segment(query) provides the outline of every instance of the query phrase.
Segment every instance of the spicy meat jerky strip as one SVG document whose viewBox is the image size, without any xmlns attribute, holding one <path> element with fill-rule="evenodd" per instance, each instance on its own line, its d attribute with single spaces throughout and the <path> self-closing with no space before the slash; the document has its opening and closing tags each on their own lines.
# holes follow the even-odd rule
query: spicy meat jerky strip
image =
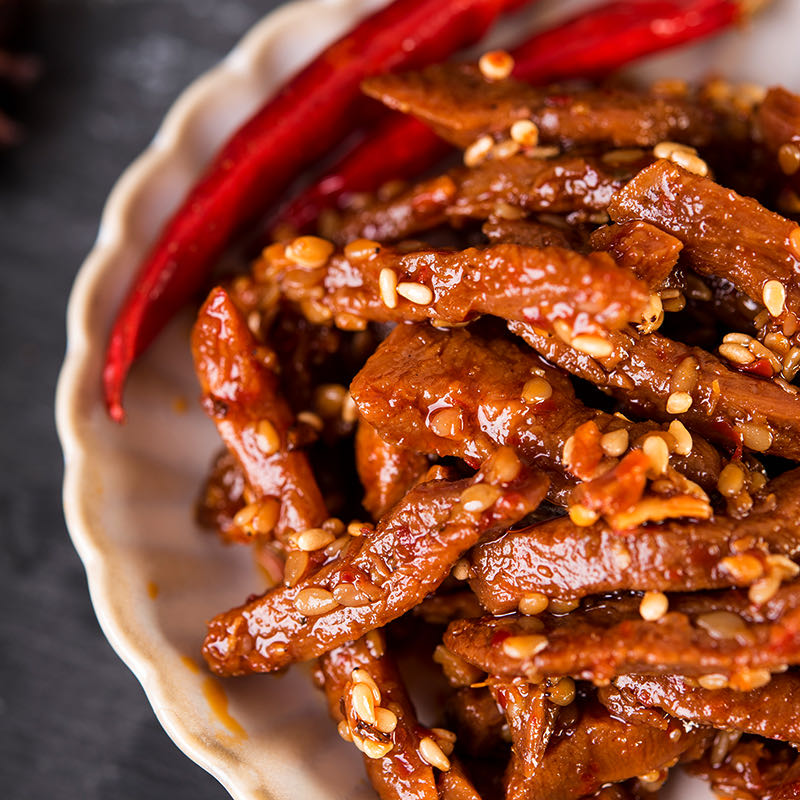
<svg viewBox="0 0 800 800">
<path fill-rule="evenodd" d="M 192 333 L 192 349 L 196 371 L 203 390 L 202 404 L 229 450 L 236 458 L 250 487 L 257 498 L 257 505 L 246 527 L 254 536 L 274 534 L 280 539 L 290 532 L 315 527 L 328 517 L 324 502 L 305 453 L 293 447 L 292 440 L 296 420 L 280 392 L 273 351 L 257 342 L 234 303 L 223 288 L 214 288 L 200 311 Z"/>
<path fill-rule="evenodd" d="M 366 771 L 371 783 L 382 800 L 407 800 L 410 790 L 418 800 L 439 800 L 434 770 L 419 754 L 419 743 L 427 732 L 418 722 L 414 708 L 392 658 L 387 654 L 384 636 L 377 630 L 356 641 L 343 644 L 320 657 L 318 677 L 327 699 L 331 716 L 338 725 L 342 737 L 354 743 L 363 754 Z M 361 695 L 369 695 L 367 720 L 356 713 L 363 705 L 353 702 L 354 690 Z M 368 691 L 355 688 L 366 685 Z"/>
<path fill-rule="evenodd" d="M 636 165 L 628 165 L 626 170 L 614 169 L 598 158 L 589 156 L 567 155 L 544 159 L 515 155 L 502 160 L 488 160 L 472 168 L 457 167 L 444 174 L 413 185 L 395 197 L 384 201 L 374 200 L 365 207 L 345 214 L 337 233 L 337 240 L 342 243 L 363 237 L 384 242 L 404 239 L 444 224 L 457 225 L 465 219 L 486 219 L 509 205 L 523 213 L 588 213 L 605 210 L 611 198 L 636 171 Z"/>
<path fill-rule="evenodd" d="M 505 243 L 512 243 L 540 248 L 553 246 L 560 247 L 581 251 L 585 250 L 585 238 L 580 230 L 564 222 L 563 226 L 530 218 L 508 219 L 492 215 L 482 226 L 482 232 L 487 239 L 494 244 Z"/>
<path fill-rule="evenodd" d="M 643 170 L 612 198 L 607 212 L 615 222 L 644 220 L 668 232 L 684 243 L 683 256 L 696 273 L 724 277 L 755 301 L 766 305 L 772 317 L 792 327 L 790 336 L 800 327 L 800 230 L 796 223 L 766 209 L 754 199 L 744 197 L 704 177 L 688 171 L 666 160 L 660 160 Z"/>
<path fill-rule="evenodd" d="M 253 267 L 254 278 L 261 283 L 275 283 L 285 297 L 298 303 L 305 314 L 315 322 L 331 320 L 342 328 L 365 326 L 367 321 L 384 322 L 432 320 L 455 325 L 484 314 L 532 322 L 549 330 L 559 320 L 579 323 L 583 330 L 613 330 L 639 318 L 648 298 L 647 287 L 629 271 L 617 265 L 607 253 L 582 254 L 556 247 L 538 249 L 508 243 L 464 250 L 426 249 L 406 252 L 368 240 L 357 240 L 335 255 L 329 244 L 312 236 L 269 246 Z M 316 261 L 297 253 L 312 248 Z"/>
<path fill-rule="evenodd" d="M 491 541 L 480 543 L 469 554 L 469 582 L 482 605 L 494 615 L 514 610 L 525 596 L 536 592 L 553 599 L 572 600 L 589 595 L 629 590 L 692 591 L 748 585 L 753 578 L 726 566 L 744 553 L 751 564 L 757 560 L 756 571 L 763 575 L 767 553 L 793 557 L 800 555 L 800 533 L 796 530 L 800 512 L 800 470 L 792 470 L 771 481 L 765 490 L 775 498 L 739 521 L 724 515 L 701 521 L 668 520 L 658 525 L 643 525 L 621 535 L 602 522 L 580 529 L 567 516 L 508 532 Z"/>
<path fill-rule="evenodd" d="M 363 505 L 375 520 L 379 519 L 404 497 L 407 492 L 418 482 L 428 469 L 429 463 L 425 455 L 389 443 L 383 440 L 369 423 L 361 419 L 358 424 L 355 439 L 355 454 L 357 471 L 364 490 Z"/>
<path fill-rule="evenodd" d="M 512 446 L 523 461 L 561 473 L 565 467 L 562 457 L 565 443 L 583 423 L 594 422 L 601 433 L 625 429 L 631 444 L 657 428 L 653 424 L 632 422 L 584 406 L 576 397 L 569 378 L 522 347 L 504 339 L 487 340 L 464 329 L 444 331 L 421 325 L 396 327 L 373 354 L 351 384 L 351 394 L 361 415 L 388 441 L 419 451 L 459 457 L 475 465 L 501 445 Z M 708 488 L 716 485 L 720 458 L 714 449 L 698 437 L 689 458 L 673 457 L 676 468 Z"/>
<path fill-rule="evenodd" d="M 537 87 L 512 79 L 488 82 L 472 64 L 434 65 L 422 71 L 400 74 L 384 74 L 368 78 L 363 85 L 364 92 L 393 109 L 412 114 L 434 129 L 439 136 L 459 147 L 466 148 L 482 135 L 505 135 L 514 121 L 521 119 L 531 120 L 538 126 L 540 142 L 563 146 L 651 147 L 663 140 L 676 140 L 697 146 L 709 142 L 714 134 L 713 114 L 693 100 L 674 96 L 660 96 L 623 89 L 602 88 L 564 92 L 560 87 Z"/>
<path fill-rule="evenodd" d="M 604 784 L 619 782 L 665 768 L 686 752 L 703 747 L 711 736 L 704 728 L 688 732 L 677 721 L 667 730 L 662 730 L 643 724 L 615 718 L 596 701 L 590 700 L 581 709 L 577 721 L 559 737 L 552 739 L 540 768 L 531 776 L 526 776 L 520 759 L 513 755 L 506 774 L 506 800 L 577 800 L 598 791 Z"/>
<path fill-rule="evenodd" d="M 796 711 L 800 698 L 800 676 L 792 671 L 774 676 L 767 685 L 744 692 L 728 689 L 705 689 L 681 675 L 659 676 L 620 676 L 614 681 L 616 688 L 628 693 L 645 706 L 658 708 L 679 719 L 722 729 L 731 729 L 798 744 L 800 740 L 800 720 Z M 746 635 L 746 631 L 737 624 L 732 629 L 733 635 Z M 731 622 L 732 617 L 718 617 L 719 625 Z"/>
<path fill-rule="evenodd" d="M 795 389 L 730 369 L 722 361 L 706 351 L 668 338 L 657 332 L 645 335 L 630 327 L 607 335 L 614 352 L 608 357 L 595 358 L 579 351 L 556 336 L 550 336 L 528 324 L 510 323 L 509 328 L 549 361 L 569 372 L 609 391 L 634 413 L 648 418 L 665 420 L 675 418 L 667 410 L 667 404 L 673 392 L 686 392 L 692 399 L 691 406 L 680 414 L 680 421 L 706 438 L 736 451 L 743 446 L 755 451 L 800 460 L 800 396 Z"/>
<path fill-rule="evenodd" d="M 494 675 L 535 679 L 545 675 L 569 675 L 603 684 L 616 675 L 680 673 L 688 676 L 727 675 L 735 686 L 747 685 L 755 671 L 782 671 L 786 665 L 800 662 L 800 581 L 782 587 L 773 598 L 758 609 L 750 607 L 746 594 L 735 591 L 697 597 L 688 596 L 672 598 L 669 612 L 656 621 L 643 620 L 636 603 L 630 600 L 602 600 L 594 607 L 575 611 L 563 617 L 511 617 L 462 620 L 451 623 L 443 640 L 451 652 Z M 747 623 L 747 641 L 733 637 L 717 638 L 696 621 L 718 610 L 738 613 Z"/>
<path fill-rule="evenodd" d="M 277 588 L 211 620 L 203 651 L 210 668 L 219 674 L 230 675 L 274 671 L 290 663 L 312 658 L 381 626 L 409 611 L 445 580 L 456 560 L 486 533 L 505 529 L 537 507 L 547 491 L 547 480 L 522 468 L 514 479 L 506 482 L 498 474 L 490 460 L 474 478 L 455 481 L 433 480 L 415 487 L 374 529 L 354 538 L 338 557 L 292 585 Z"/>
</svg>

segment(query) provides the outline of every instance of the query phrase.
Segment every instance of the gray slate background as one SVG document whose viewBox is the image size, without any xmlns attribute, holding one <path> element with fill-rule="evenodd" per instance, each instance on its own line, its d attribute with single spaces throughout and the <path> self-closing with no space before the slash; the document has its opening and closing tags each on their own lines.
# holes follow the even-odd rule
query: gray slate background
<svg viewBox="0 0 800 800">
<path fill-rule="evenodd" d="M 280 3 L 276 0 L 41 0 L 39 41 L 48 72 L 24 105 L 29 137 L 23 146 L 0 157 L 0 437 L 0 795 L 6 800 L 143 800 L 225 800 L 225 789 L 177 750 L 160 728 L 139 685 L 102 637 L 89 601 L 83 569 L 68 539 L 60 508 L 62 464 L 52 413 L 55 383 L 65 345 L 64 318 L 67 295 L 75 274 L 94 239 L 103 201 L 120 172 L 144 148 L 176 95 L 198 74 L 215 64 L 258 17 Z"/>
</svg>

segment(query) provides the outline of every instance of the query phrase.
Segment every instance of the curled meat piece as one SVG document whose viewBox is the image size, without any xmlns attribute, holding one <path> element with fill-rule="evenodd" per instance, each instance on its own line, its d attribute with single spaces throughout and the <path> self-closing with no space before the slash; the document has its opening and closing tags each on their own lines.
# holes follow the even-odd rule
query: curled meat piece
<svg viewBox="0 0 800 800">
<path fill-rule="evenodd" d="M 796 223 L 768 210 L 753 199 L 741 196 L 707 178 L 688 171 L 666 160 L 661 160 L 643 170 L 613 197 L 608 209 L 611 218 L 618 222 L 645 220 L 679 238 L 684 244 L 683 254 L 690 266 L 701 275 L 711 275 L 725 278 L 755 301 L 766 306 L 771 316 L 783 322 L 785 334 L 792 335 L 800 328 L 800 229 Z"/>
<path fill-rule="evenodd" d="M 192 334 L 192 349 L 196 371 L 201 383 L 203 394 L 202 404 L 229 450 L 235 456 L 257 501 L 241 511 L 252 507 L 253 512 L 244 523 L 246 530 L 257 536 L 275 535 L 280 540 L 292 531 L 302 530 L 320 525 L 327 516 L 324 502 L 304 451 L 293 447 L 294 416 L 280 392 L 274 353 L 256 341 L 242 316 L 225 290 L 214 288 L 199 313 Z"/>
<path fill-rule="evenodd" d="M 793 200 L 797 199 L 797 192 L 800 187 L 800 123 L 800 95 L 793 93 L 782 87 L 772 87 L 768 91 L 763 101 L 758 108 L 756 114 L 758 128 L 763 138 L 764 145 L 776 161 L 776 165 L 785 177 L 790 189 L 794 194 Z"/>
<path fill-rule="evenodd" d="M 589 241 L 592 249 L 609 251 L 617 263 L 632 270 L 635 274 L 646 282 L 651 289 L 656 289 L 667 279 L 677 264 L 683 245 L 680 240 L 649 223 L 639 220 L 620 224 L 604 226 L 595 230 L 591 235 Z"/>
<path fill-rule="evenodd" d="M 354 639 L 401 616 L 441 584 L 458 558 L 485 533 L 505 529 L 537 507 L 547 491 L 547 479 L 524 470 L 507 483 L 497 476 L 493 462 L 489 460 L 475 477 L 454 482 L 435 480 L 416 486 L 374 529 L 352 539 L 337 557 L 292 585 L 281 587 L 211 620 L 203 649 L 207 663 L 217 674 L 230 675 L 274 671 L 290 663 L 313 658 L 346 641 Z"/>
<path fill-rule="evenodd" d="M 254 267 L 254 278 L 265 285 L 275 282 L 286 297 L 299 303 L 302 311 L 315 321 L 332 320 L 341 327 L 363 328 L 367 321 L 383 322 L 432 320 L 455 326 L 483 314 L 531 322 L 550 330 L 558 320 L 583 330 L 612 330 L 639 319 L 648 296 L 645 285 L 605 253 L 581 254 L 555 247 L 538 249 L 508 243 L 458 251 L 435 249 L 406 252 L 368 240 L 357 240 L 312 268 L 300 265 L 292 257 L 301 239 L 269 246 Z"/>
<path fill-rule="evenodd" d="M 383 516 L 418 482 L 428 469 L 429 463 L 424 455 L 384 441 L 370 424 L 363 420 L 359 420 L 355 440 L 356 465 L 359 477 L 365 491 L 363 505 L 376 521 Z"/>
<path fill-rule="evenodd" d="M 775 501 L 758 508 L 741 521 L 722 515 L 703 521 L 670 520 L 659 525 L 643 525 L 621 535 L 602 522 L 580 529 L 567 516 L 508 532 L 494 540 L 481 543 L 470 552 L 469 578 L 471 587 L 487 611 L 498 615 L 515 609 L 526 596 L 537 593 L 557 600 L 572 600 L 589 595 L 624 590 L 692 591 L 748 585 L 768 572 L 768 553 L 796 558 L 800 553 L 797 521 L 800 517 L 800 470 L 794 470 L 776 478 L 766 486 Z M 729 565 L 741 563 L 752 565 L 752 571 L 731 569 Z"/>
<path fill-rule="evenodd" d="M 800 662 L 800 583 L 795 582 L 782 588 L 760 608 L 750 606 L 746 595 L 735 590 L 714 595 L 672 597 L 669 612 L 654 621 L 641 618 L 637 600 L 599 600 L 596 605 L 562 616 L 484 618 L 455 621 L 448 628 L 443 641 L 449 650 L 493 675 L 539 680 L 543 675 L 568 675 L 604 684 L 616 675 L 676 673 L 694 677 L 716 675 L 721 686 L 749 687 L 770 672 L 781 671 L 786 665 Z M 713 636 L 700 620 L 718 611 L 737 613 L 746 623 L 744 635 Z"/>
<path fill-rule="evenodd" d="M 716 794 L 721 797 L 731 797 L 740 800 L 796 800 L 800 795 L 800 760 L 795 749 L 785 745 L 779 746 L 756 739 L 744 738 L 722 755 L 718 762 L 714 759 L 716 743 L 703 758 L 692 762 L 687 767 L 689 772 L 708 781 Z M 723 731 L 718 738 L 726 735 Z"/>
<path fill-rule="evenodd" d="M 650 423 L 637 423 L 586 407 L 576 398 L 570 379 L 526 349 L 504 339 L 485 339 L 464 329 L 444 331 L 421 325 L 396 327 L 373 354 L 351 384 L 351 392 L 360 414 L 387 440 L 404 447 L 445 456 L 457 456 L 475 465 L 502 445 L 510 445 L 524 462 L 561 473 L 567 465 L 574 475 L 588 477 L 606 456 L 598 444 L 593 465 L 579 468 L 577 462 L 563 463 L 564 446 L 582 425 L 593 424 L 598 442 L 603 434 L 621 430 L 625 446 L 618 455 L 658 428 Z M 698 437 L 689 458 L 673 457 L 676 468 L 708 488 L 715 486 L 720 466 L 717 452 Z"/>
<path fill-rule="evenodd" d="M 800 395 L 794 387 L 765 380 L 730 369 L 719 359 L 704 350 L 684 344 L 657 333 L 643 335 L 631 327 L 607 335 L 614 352 L 600 359 L 583 353 L 556 336 L 549 336 L 532 325 L 510 323 L 509 328 L 549 361 L 569 372 L 609 391 L 635 413 L 654 419 L 668 420 L 677 417 L 666 409 L 673 393 L 687 393 L 692 403 L 678 417 L 688 428 L 735 451 L 740 451 L 742 446 L 755 451 L 800 460 Z"/>
<path fill-rule="evenodd" d="M 389 200 L 374 201 L 364 208 L 346 214 L 336 237 L 343 243 L 361 237 L 385 241 L 397 241 L 444 224 L 456 224 L 465 219 L 486 219 L 510 206 L 521 214 L 545 212 L 563 214 L 605 210 L 612 196 L 636 170 L 636 165 L 629 165 L 626 170 L 614 169 L 598 158 L 589 156 L 567 155 L 544 159 L 515 155 L 503 160 L 488 160 L 472 168 L 460 167 L 415 185 Z"/>
<path fill-rule="evenodd" d="M 588 701 L 580 710 L 573 725 L 551 740 L 540 769 L 531 776 L 524 775 L 522 762 L 513 754 L 506 775 L 506 800 L 575 800 L 597 792 L 607 783 L 615 783 L 668 768 L 687 752 L 699 750 L 711 739 L 710 733 L 702 729 L 687 732 L 677 720 L 668 730 L 660 730 L 645 724 L 617 719 L 596 701 Z"/>
<path fill-rule="evenodd" d="M 783 674 L 774 675 L 767 685 L 744 692 L 728 689 L 705 689 L 683 676 L 673 675 L 660 677 L 648 676 L 619 676 L 614 682 L 617 688 L 631 695 L 642 705 L 661 709 L 676 718 L 725 730 L 731 729 L 798 744 L 800 740 L 800 722 L 796 710 L 800 701 L 800 678 L 794 671 Z M 736 628 L 735 618 L 717 615 L 718 624 L 734 621 Z"/>
<path fill-rule="evenodd" d="M 525 778 L 531 778 L 542 766 L 546 749 L 554 729 L 558 707 L 548 699 L 548 689 L 544 683 L 536 685 L 525 682 L 504 682 L 490 681 L 490 689 L 493 697 L 505 714 L 511 738 L 513 758 L 518 762 L 518 769 Z"/>
<path fill-rule="evenodd" d="M 530 119 L 537 125 L 541 142 L 568 147 L 578 145 L 600 145 L 620 148 L 653 146 L 663 140 L 677 140 L 697 146 L 707 143 L 713 136 L 713 117 L 708 109 L 685 97 L 661 96 L 621 89 L 591 89 L 566 93 L 559 87 L 539 88 L 511 79 L 488 82 L 474 66 L 465 64 L 448 64 L 428 67 L 424 71 L 401 74 L 382 74 L 367 79 L 363 84 L 364 91 L 389 107 L 415 116 L 430 126 L 443 138 L 459 147 L 466 148 L 482 135 L 505 135 L 515 120 Z"/>
</svg>

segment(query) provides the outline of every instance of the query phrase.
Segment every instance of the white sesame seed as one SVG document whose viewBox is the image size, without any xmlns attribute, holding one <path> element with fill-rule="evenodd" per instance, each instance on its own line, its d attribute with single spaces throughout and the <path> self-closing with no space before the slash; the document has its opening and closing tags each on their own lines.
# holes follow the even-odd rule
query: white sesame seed
<svg viewBox="0 0 800 800">
<path fill-rule="evenodd" d="M 644 620 L 651 621 L 655 621 L 664 616 L 667 612 L 669 604 L 668 598 L 663 592 L 657 591 L 648 591 L 644 595 L 640 603 L 639 610 L 640 614 Z"/>
<path fill-rule="evenodd" d="M 449 760 L 440 747 L 432 737 L 425 737 L 420 741 L 419 748 L 419 753 L 423 760 L 430 765 L 442 771 L 449 771 L 451 766 Z"/>
<path fill-rule="evenodd" d="M 744 487 L 745 474 L 739 465 L 734 463 L 728 463 L 721 471 L 717 483 L 718 489 L 723 496 L 728 497 L 733 497 L 739 494 Z"/>
<path fill-rule="evenodd" d="M 613 458 L 621 456 L 627 450 L 629 443 L 629 435 L 627 429 L 621 428 L 614 431 L 608 432 L 601 437 L 600 444 L 605 455 Z"/>
<path fill-rule="evenodd" d="M 492 149 L 494 141 L 490 135 L 485 135 L 480 137 L 465 149 L 463 158 L 465 166 L 470 167 L 475 167 L 484 161 Z"/>
<path fill-rule="evenodd" d="M 388 708 L 380 707 L 375 709 L 376 723 L 376 728 L 382 733 L 388 734 L 393 732 L 397 728 L 398 720 L 397 715 Z"/>
<path fill-rule="evenodd" d="M 667 413 L 672 414 L 679 414 L 687 412 L 692 404 L 693 400 L 690 394 L 686 392 L 672 392 L 667 399 L 666 406 Z"/>
<path fill-rule="evenodd" d="M 301 267 L 312 269 L 325 265 L 335 249 L 331 242 L 316 236 L 302 236 L 295 239 L 285 247 L 285 256 Z"/>
<path fill-rule="evenodd" d="M 523 595 L 518 604 L 518 609 L 521 614 L 530 616 L 534 616 L 542 612 L 547 609 L 549 602 L 549 598 L 545 595 L 539 592 L 531 592 Z"/>
<path fill-rule="evenodd" d="M 300 591 L 294 601 L 294 605 L 297 610 L 305 616 L 317 616 L 333 610 L 339 605 L 334 598 L 332 593 L 320 587 L 309 587 Z"/>
<path fill-rule="evenodd" d="M 723 343 L 718 348 L 720 355 L 733 363 L 743 365 L 749 364 L 756 359 L 749 350 L 739 344 L 731 343 Z"/>
<path fill-rule="evenodd" d="M 576 693 L 574 680 L 569 677 L 563 677 L 552 687 L 548 691 L 548 696 L 551 701 L 561 707 L 568 706 L 574 701 Z"/>
<path fill-rule="evenodd" d="M 371 759 L 379 759 L 385 757 L 393 748 L 393 742 L 378 742 L 371 739 L 363 738 L 363 748 L 362 750 L 367 757 Z"/>
<path fill-rule="evenodd" d="M 310 528 L 297 535 L 295 540 L 298 547 L 301 551 L 312 552 L 326 547 L 336 538 L 333 534 L 321 528 Z"/>
<path fill-rule="evenodd" d="M 744 446 L 751 450 L 758 452 L 766 452 L 771 447 L 773 440 L 773 435 L 769 428 L 765 425 L 756 423 L 740 423 L 736 426 L 738 431 L 741 435 Z"/>
<path fill-rule="evenodd" d="M 264 419 L 257 422 L 255 436 L 256 444 L 261 452 L 267 455 L 271 455 L 278 451 L 281 443 L 279 434 L 273 424 L 268 419 Z"/>
<path fill-rule="evenodd" d="M 705 161 L 695 154 L 684 150 L 674 150 L 669 159 L 677 165 L 699 176 L 704 177 L 709 174 L 709 167 Z"/>
<path fill-rule="evenodd" d="M 573 338 L 571 343 L 574 348 L 582 352 L 595 358 L 604 358 L 610 356 L 613 352 L 613 345 L 608 341 L 598 336 L 588 335 L 580 335 Z"/>
<path fill-rule="evenodd" d="M 364 260 L 372 257 L 376 255 L 380 252 L 381 246 L 379 242 L 367 239 L 360 238 L 346 244 L 343 251 L 345 256 L 349 260 Z"/>
<path fill-rule="evenodd" d="M 719 690 L 727 688 L 728 684 L 728 680 L 726 676 L 722 674 L 709 674 L 698 677 L 697 682 L 702 688 L 712 690 Z"/>
<path fill-rule="evenodd" d="M 765 306 L 772 317 L 777 317 L 781 315 L 785 309 L 786 293 L 785 287 L 780 281 L 774 280 L 769 280 L 764 285 L 762 293 L 762 298 Z"/>
<path fill-rule="evenodd" d="M 392 309 L 397 308 L 397 275 L 389 268 L 383 268 L 379 274 L 379 287 L 381 299 L 386 307 Z"/>
<path fill-rule="evenodd" d="M 672 436 L 675 442 L 674 452 L 680 455 L 688 455 L 692 452 L 693 442 L 692 437 L 683 423 L 679 420 L 673 420 L 669 426 L 668 431 Z"/>
<path fill-rule="evenodd" d="M 461 495 L 461 502 L 464 509 L 469 512 L 482 512 L 486 510 L 495 503 L 501 494 L 500 490 L 493 486 L 483 483 L 479 483 L 465 489 Z"/>
<path fill-rule="evenodd" d="M 511 124 L 510 135 L 513 140 L 525 147 L 534 147 L 538 145 L 539 137 L 539 129 L 533 121 L 520 119 Z"/>
<path fill-rule="evenodd" d="M 497 50 L 484 53 L 479 60 L 479 69 L 485 79 L 492 81 L 503 80 L 509 77 L 514 67 L 514 59 L 509 53 L 503 50 Z"/>
<path fill-rule="evenodd" d="M 376 721 L 375 712 L 375 703 L 371 689 L 366 683 L 357 683 L 351 688 L 350 697 L 353 710 L 358 717 L 369 725 L 375 725 Z"/>
<path fill-rule="evenodd" d="M 505 654 L 512 658 L 519 659 L 524 659 L 532 657 L 547 647 L 548 641 L 545 636 L 536 634 L 512 636 L 505 639 L 502 644 Z"/>
<path fill-rule="evenodd" d="M 538 404 L 548 399 L 552 396 L 553 390 L 551 385 L 545 378 L 536 376 L 530 379 L 524 384 L 521 395 L 523 402 L 531 404 Z"/>
<path fill-rule="evenodd" d="M 571 521 L 576 525 L 580 527 L 587 527 L 595 523 L 599 518 L 598 513 L 581 504 L 574 503 L 568 507 L 568 513 Z"/>
<path fill-rule="evenodd" d="M 426 306 L 431 304 L 433 300 L 433 293 L 431 289 L 423 284 L 411 282 L 402 282 L 396 285 L 396 293 L 408 300 L 418 305 Z"/>
<path fill-rule="evenodd" d="M 352 670 L 351 675 L 351 680 L 355 683 L 360 683 L 368 686 L 372 694 L 375 704 L 380 704 L 382 698 L 380 690 L 371 674 L 364 668 L 359 667 Z"/>
<path fill-rule="evenodd" d="M 666 442 L 663 437 L 655 435 L 649 435 L 644 441 L 641 448 L 650 461 L 651 468 L 656 475 L 660 475 L 667 471 L 669 464 L 669 449 Z"/>
</svg>

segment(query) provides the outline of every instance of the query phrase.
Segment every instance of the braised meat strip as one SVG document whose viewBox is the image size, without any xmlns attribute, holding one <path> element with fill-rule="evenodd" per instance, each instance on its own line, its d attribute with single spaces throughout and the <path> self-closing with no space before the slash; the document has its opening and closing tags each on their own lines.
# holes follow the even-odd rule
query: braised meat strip
<svg viewBox="0 0 800 800">
<path fill-rule="evenodd" d="M 420 741 L 431 734 L 418 723 L 414 708 L 392 658 L 387 654 L 385 639 L 382 633 L 374 631 L 359 640 L 342 645 L 323 655 L 319 662 L 319 680 L 327 698 L 330 713 L 344 739 L 353 743 L 363 754 L 367 775 L 381 800 L 407 800 L 412 797 L 422 800 L 439 800 L 434 768 L 420 756 Z"/>
<path fill-rule="evenodd" d="M 628 693 L 645 706 L 659 708 L 676 718 L 720 729 L 733 729 L 795 744 L 800 743 L 800 721 L 796 710 L 800 701 L 800 679 L 795 672 L 774 675 L 767 685 L 742 692 L 729 689 L 705 689 L 679 674 L 661 677 L 645 676 L 619 676 L 614 682 L 617 688 Z M 746 637 L 746 630 L 731 617 L 718 616 L 718 625 L 734 622 L 733 630 Z"/>
<path fill-rule="evenodd" d="M 704 729 L 686 732 L 681 724 L 676 722 L 665 731 L 644 724 L 616 719 L 597 702 L 589 702 L 581 708 L 575 724 L 551 742 L 540 768 L 531 776 L 525 776 L 522 760 L 513 755 L 506 774 L 506 800 L 576 800 L 597 792 L 607 783 L 616 783 L 668 767 L 689 750 L 701 750 L 712 736 Z"/>
<path fill-rule="evenodd" d="M 576 398 L 569 378 L 525 349 L 506 339 L 485 339 L 466 330 L 441 331 L 424 325 L 395 327 L 351 383 L 351 392 L 360 414 L 388 441 L 414 450 L 459 457 L 475 465 L 502 445 L 511 446 L 524 462 L 561 473 L 566 468 L 563 459 L 565 443 L 583 424 L 595 423 L 598 438 L 613 431 L 624 431 L 617 436 L 634 445 L 658 427 L 650 423 L 635 423 L 585 406 Z M 715 487 L 720 467 L 719 457 L 715 450 L 697 436 L 692 452 L 685 457 L 673 456 L 676 467 L 705 487 Z M 597 468 L 606 454 L 598 447 Z M 591 465 L 581 472 L 581 476 L 592 476 Z"/>
<path fill-rule="evenodd" d="M 582 330 L 611 331 L 639 318 L 648 296 L 645 285 L 629 271 L 619 267 L 607 253 L 582 254 L 555 247 L 540 249 L 508 244 L 456 251 L 437 249 L 406 252 L 368 240 L 356 240 L 335 256 L 323 249 L 318 261 L 297 263 L 297 241 L 269 246 L 253 270 L 259 283 L 276 283 L 285 297 L 298 303 L 309 318 L 319 321 L 332 320 L 342 328 L 363 328 L 367 321 L 381 322 L 434 320 L 445 324 L 460 324 L 483 314 L 531 322 L 550 330 L 556 322 L 570 323 Z"/>
<path fill-rule="evenodd" d="M 644 220 L 672 234 L 684 243 L 683 255 L 697 273 L 725 278 L 755 301 L 764 304 L 772 316 L 791 326 L 790 336 L 800 327 L 800 291 L 797 287 L 800 276 L 800 229 L 796 223 L 768 210 L 755 200 L 739 195 L 708 178 L 692 173 L 664 159 L 643 170 L 612 198 L 608 208 L 611 218 L 617 222 Z"/>
<path fill-rule="evenodd" d="M 203 651 L 210 668 L 219 674 L 230 675 L 274 671 L 296 661 L 308 660 L 387 623 L 414 607 L 443 581 L 458 558 L 485 534 L 508 528 L 538 506 L 547 491 L 547 480 L 522 468 L 508 483 L 501 480 L 490 460 L 476 477 L 453 482 L 434 480 L 415 487 L 374 529 L 354 538 L 338 556 L 292 585 L 278 588 L 210 621 Z"/>
<path fill-rule="evenodd" d="M 540 88 L 512 79 L 489 81 L 474 66 L 465 64 L 433 65 L 419 72 L 380 75 L 369 78 L 363 84 L 364 92 L 393 109 L 412 114 L 434 129 L 442 138 L 464 149 L 484 135 L 503 135 L 515 120 L 531 120 L 538 126 L 540 142 L 568 147 L 589 145 L 620 148 L 651 147 L 663 140 L 677 140 L 696 146 L 708 143 L 714 135 L 714 119 L 711 111 L 693 100 L 677 96 L 660 96 L 628 90 L 603 88 L 566 92 L 560 87 Z"/>
<path fill-rule="evenodd" d="M 665 420 L 676 418 L 667 409 L 670 398 L 676 392 L 689 394 L 691 405 L 680 413 L 680 421 L 693 431 L 734 451 L 739 451 L 742 446 L 754 451 L 800 460 L 800 396 L 794 386 L 782 385 L 731 369 L 719 359 L 701 348 L 692 347 L 657 333 L 643 335 L 631 327 L 609 334 L 608 340 L 614 352 L 605 357 L 594 357 L 578 350 L 557 336 L 549 336 L 532 325 L 510 323 L 509 328 L 549 361 L 567 371 L 609 391 L 634 413 L 648 418 Z"/>
<path fill-rule="evenodd" d="M 589 213 L 605 210 L 611 198 L 636 171 L 636 163 L 623 170 L 614 169 L 597 157 L 566 155 L 543 159 L 515 155 L 503 160 L 488 160 L 472 168 L 460 167 L 415 185 L 388 201 L 375 200 L 363 208 L 345 215 L 336 239 L 343 243 L 362 237 L 386 242 L 404 239 L 444 224 L 457 225 L 465 219 L 484 220 L 498 213 L 509 214 L 508 206 L 523 214 L 547 212 L 561 214 L 580 212 Z M 642 166 L 650 160 L 642 158 L 638 164 Z"/>
<path fill-rule="evenodd" d="M 450 651 L 493 675 L 537 679 L 547 675 L 568 675 L 602 684 L 621 674 L 680 674 L 691 676 L 717 675 L 735 687 L 750 687 L 754 679 L 785 669 L 786 665 L 800 662 L 800 584 L 792 583 L 781 589 L 759 609 L 750 606 L 746 596 L 736 591 L 694 598 L 690 595 L 670 601 L 670 612 L 655 620 L 642 619 L 637 602 L 625 600 L 602 600 L 592 607 L 558 617 L 543 614 L 540 618 L 513 616 L 451 622 L 443 640 Z M 698 621 L 719 610 L 739 614 L 746 623 L 746 637 L 716 637 Z"/>
<path fill-rule="evenodd" d="M 800 556 L 800 532 L 796 529 L 800 513 L 800 470 L 794 470 L 773 480 L 765 490 L 775 499 L 740 520 L 721 515 L 702 521 L 669 520 L 659 525 L 643 525 L 621 535 L 602 522 L 580 529 L 567 516 L 509 532 L 491 541 L 482 542 L 470 552 L 469 582 L 482 604 L 491 614 L 504 614 L 517 608 L 523 598 L 540 594 L 552 599 L 573 600 L 589 595 L 625 590 L 677 592 L 750 585 L 768 573 L 770 554 L 793 558 Z"/>
<path fill-rule="evenodd" d="M 242 316 L 224 289 L 215 288 L 199 312 L 192 334 L 192 350 L 197 374 L 203 390 L 202 404 L 229 450 L 236 458 L 257 501 L 239 512 L 252 507 L 252 514 L 238 526 L 253 537 L 274 535 L 282 540 L 290 532 L 319 526 L 327 517 L 325 505 L 305 453 L 292 445 L 296 420 L 280 392 L 273 351 L 256 341 Z"/>
</svg>

